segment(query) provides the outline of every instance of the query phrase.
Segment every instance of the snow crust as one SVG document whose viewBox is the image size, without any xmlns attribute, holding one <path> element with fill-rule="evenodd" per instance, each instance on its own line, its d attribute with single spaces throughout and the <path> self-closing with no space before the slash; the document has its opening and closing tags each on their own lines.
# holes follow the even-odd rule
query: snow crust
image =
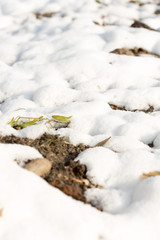
<svg viewBox="0 0 160 240">
<path fill-rule="evenodd" d="M 117 48 L 142 48 L 156 55 L 160 55 L 160 15 L 155 15 L 159 1 L 141 0 L 142 6 L 127 0 L 104 0 L 99 3 L 93 0 L 25 0 L 0 0 L 0 7 L 0 128 L 1 135 L 13 134 L 20 137 L 37 138 L 45 132 L 58 133 L 69 138 L 70 142 L 74 144 L 82 143 L 92 146 L 77 157 L 88 169 L 87 174 L 91 181 L 102 186 L 102 188 L 90 189 L 85 194 L 88 200 L 104 211 L 102 212 L 86 204 L 76 201 L 54 188 L 48 185 L 44 180 L 20 167 L 16 161 L 22 166 L 26 160 L 42 156 L 36 150 L 25 146 L 0 144 L 0 209 L 4 209 L 0 218 L 0 240 L 65 240 L 98 240 L 102 239 L 111 240 L 160 240 L 159 230 L 160 214 L 159 206 L 160 198 L 160 176 L 141 179 L 142 174 L 160 170 L 160 59 L 153 56 L 148 57 L 144 55 L 140 57 L 121 55 L 109 53 Z M 7 124 L 12 117 L 21 116 L 34 117 L 43 116 L 50 117 L 54 114 L 72 116 L 69 127 L 56 130 L 47 128 L 44 123 L 17 131 Z M 140 28 L 130 28 L 135 20 L 143 22 L 156 31 Z M 48 12 L 54 12 L 51 18 L 36 19 L 34 14 L 38 12 L 42 14 Z M 103 146 L 95 147 L 95 145 L 108 137 L 112 138 Z M 109 105 L 116 105 L 129 111 L 113 110 Z M 152 106 L 154 111 L 150 113 L 145 112 Z M 149 147 L 152 142 L 154 147 Z"/>
</svg>

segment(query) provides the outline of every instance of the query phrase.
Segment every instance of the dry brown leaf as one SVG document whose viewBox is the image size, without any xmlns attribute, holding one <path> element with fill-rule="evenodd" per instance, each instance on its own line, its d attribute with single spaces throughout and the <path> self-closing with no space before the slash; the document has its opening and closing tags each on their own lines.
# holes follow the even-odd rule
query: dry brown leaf
<svg viewBox="0 0 160 240">
<path fill-rule="evenodd" d="M 160 175 L 160 171 L 154 171 L 147 173 L 143 173 L 141 177 L 144 179 L 150 177 L 156 176 Z"/>
<path fill-rule="evenodd" d="M 0 217 L 2 217 L 3 211 L 3 209 L 0 209 Z"/>
<path fill-rule="evenodd" d="M 95 147 L 100 146 L 104 146 L 105 144 L 106 143 L 112 138 L 110 137 L 96 144 Z"/>
</svg>

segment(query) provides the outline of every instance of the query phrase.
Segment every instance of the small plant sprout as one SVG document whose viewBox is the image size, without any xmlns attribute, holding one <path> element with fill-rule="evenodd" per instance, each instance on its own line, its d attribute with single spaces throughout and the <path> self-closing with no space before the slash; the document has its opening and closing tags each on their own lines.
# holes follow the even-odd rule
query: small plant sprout
<svg viewBox="0 0 160 240">
<path fill-rule="evenodd" d="M 37 117 L 39 118 L 29 117 L 20 117 L 22 116 L 13 117 L 9 123 L 7 124 L 12 125 L 10 126 L 16 129 L 16 130 L 20 130 L 29 126 L 37 125 L 39 123 L 43 121 L 45 121 L 45 123 L 50 125 L 50 127 L 54 127 L 54 124 L 51 123 L 57 123 L 62 124 L 67 127 L 70 122 L 70 120 L 71 116 L 67 117 L 59 115 L 53 115 L 51 119 L 43 116 Z"/>
</svg>

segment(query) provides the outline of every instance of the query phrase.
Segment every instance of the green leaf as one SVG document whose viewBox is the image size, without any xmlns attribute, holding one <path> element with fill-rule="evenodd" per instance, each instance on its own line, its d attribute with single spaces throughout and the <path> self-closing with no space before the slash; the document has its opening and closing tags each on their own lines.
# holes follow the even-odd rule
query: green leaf
<svg viewBox="0 0 160 240">
<path fill-rule="evenodd" d="M 8 124 L 12 126 L 14 126 L 15 122 L 14 116 Z"/>
<path fill-rule="evenodd" d="M 67 117 L 59 115 L 53 115 L 52 117 L 56 122 L 65 123 L 70 123 L 70 119 L 72 116 Z"/>
<path fill-rule="evenodd" d="M 20 117 L 18 115 L 15 119 L 14 116 L 9 123 L 7 124 L 9 124 L 13 127 L 17 125 Z"/>
<path fill-rule="evenodd" d="M 18 126 L 21 128 L 25 128 L 29 126 L 36 125 L 37 123 L 37 119 L 34 120 L 26 122 L 21 121 L 20 125 L 19 123 Z"/>
<path fill-rule="evenodd" d="M 16 118 L 13 117 L 9 123 L 7 124 L 9 124 L 14 128 L 19 129 L 23 129 L 23 128 L 37 124 L 37 122 L 40 120 L 36 118 L 34 119 L 32 118 L 34 120 L 30 120 L 31 118 L 29 118 L 17 116 Z M 21 119 L 26 119 L 26 121 L 24 121 Z M 42 119 L 41 117 L 40 119 Z"/>
<path fill-rule="evenodd" d="M 51 122 L 56 122 L 67 125 L 71 122 L 70 121 L 71 116 L 67 117 L 59 115 L 53 115 L 51 119 L 47 118 L 44 118 L 44 116 L 41 116 L 37 118 L 31 117 L 22 117 L 18 116 L 15 118 L 13 117 L 9 123 L 7 124 L 9 124 L 14 128 L 17 130 L 19 130 L 25 128 L 29 126 L 35 125 L 42 121 L 45 121 L 47 125 L 48 122 L 51 126 Z"/>
</svg>

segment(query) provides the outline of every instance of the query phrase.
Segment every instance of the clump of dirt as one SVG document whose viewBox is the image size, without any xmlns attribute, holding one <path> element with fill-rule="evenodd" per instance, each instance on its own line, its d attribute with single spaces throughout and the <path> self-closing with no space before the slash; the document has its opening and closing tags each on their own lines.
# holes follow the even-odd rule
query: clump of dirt
<svg viewBox="0 0 160 240">
<path fill-rule="evenodd" d="M 138 48 L 136 47 L 132 49 L 122 48 L 118 48 L 110 52 L 111 53 L 113 53 L 121 55 L 135 56 L 139 56 L 144 54 L 145 55 L 150 55 L 155 57 L 159 57 L 158 55 L 151 53 L 146 50 L 142 48 Z"/>
<path fill-rule="evenodd" d="M 87 169 L 85 165 L 82 164 L 78 161 L 74 161 L 78 154 L 90 147 L 82 144 L 75 146 L 67 142 L 64 137 L 61 137 L 58 135 L 43 134 L 40 138 L 35 139 L 35 140 L 27 138 L 20 138 L 12 135 L 10 136 L 0 136 L 0 143 L 11 144 L 20 144 L 30 146 L 35 148 L 42 154 L 44 158 L 49 160 L 51 163 L 51 170 L 49 171 L 47 177 L 45 174 L 45 180 L 53 186 L 58 188 L 66 194 L 73 197 L 75 199 L 88 203 L 84 195 L 84 191 L 88 188 L 92 188 L 99 187 L 92 184 L 87 178 L 86 173 Z M 40 159 L 39 163 L 45 161 L 42 159 Z M 29 163 L 33 160 L 28 160 Z"/>
<path fill-rule="evenodd" d="M 147 145 L 151 148 L 155 147 L 154 146 L 154 143 L 152 142 Z"/>
<path fill-rule="evenodd" d="M 154 111 L 154 107 L 153 106 L 149 106 L 149 108 L 145 110 L 144 109 L 140 110 L 136 109 L 134 110 L 130 110 L 130 112 L 137 112 L 152 113 Z M 124 107 L 120 107 L 113 104 L 109 104 L 110 107 L 114 110 L 129 111 Z"/>
<path fill-rule="evenodd" d="M 51 18 L 52 16 L 52 15 L 56 14 L 53 12 L 49 12 L 43 13 L 35 12 L 33 13 L 37 19 L 47 18 Z"/>
<path fill-rule="evenodd" d="M 155 11 L 154 14 L 159 15 L 160 13 L 160 9 L 159 9 Z"/>
<path fill-rule="evenodd" d="M 130 27 L 137 28 L 143 28 L 154 31 L 158 31 L 154 29 L 143 23 L 139 21 L 135 21 Z"/>
</svg>

